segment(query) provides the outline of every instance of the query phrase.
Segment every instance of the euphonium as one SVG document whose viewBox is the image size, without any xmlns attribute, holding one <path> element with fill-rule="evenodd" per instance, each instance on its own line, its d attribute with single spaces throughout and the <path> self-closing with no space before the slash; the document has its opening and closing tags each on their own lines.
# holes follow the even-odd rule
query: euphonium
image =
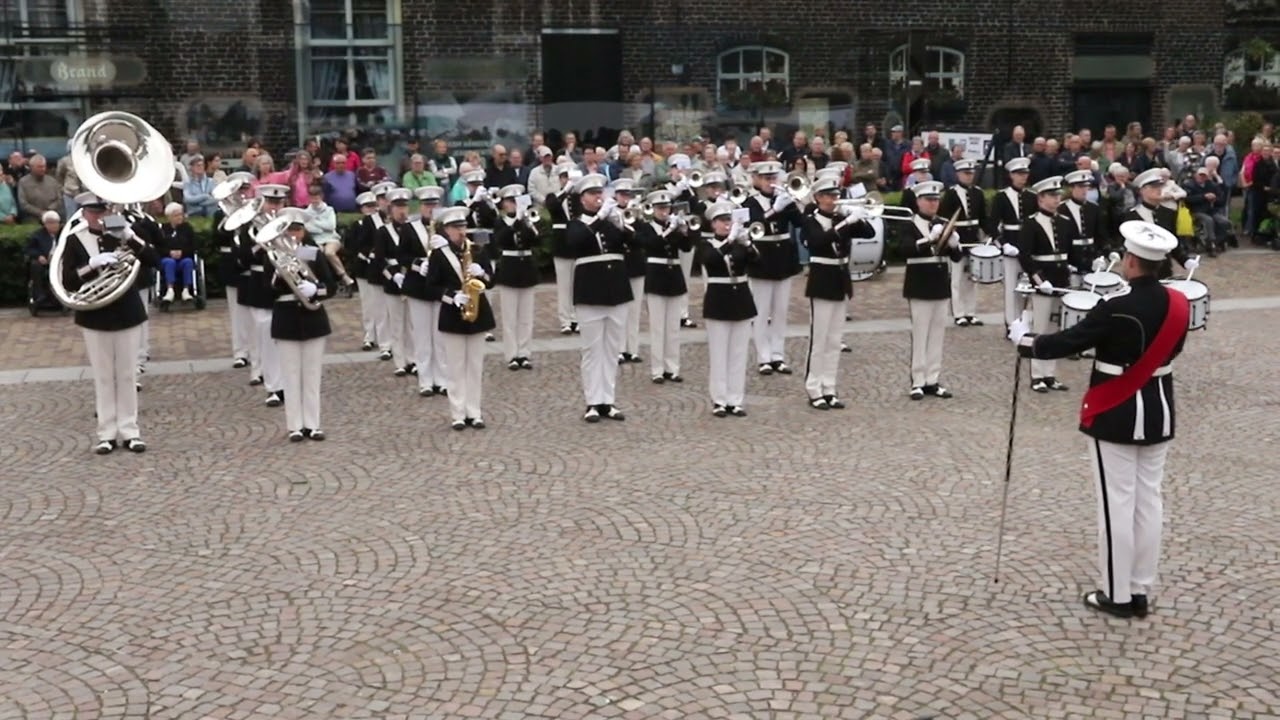
<svg viewBox="0 0 1280 720">
<path fill-rule="evenodd" d="M 296 255 L 299 245 L 287 232 L 287 228 L 296 220 L 291 214 L 281 213 L 258 228 L 253 241 L 263 249 L 265 255 L 274 268 L 278 277 L 287 285 L 301 305 L 308 310 L 320 309 L 320 303 L 314 298 L 308 298 L 299 291 L 299 284 L 304 281 L 319 283 L 308 264 Z"/>
<path fill-rule="evenodd" d="M 98 114 L 85 121 L 71 138 L 70 153 L 72 165 L 83 187 L 101 198 L 117 212 L 127 211 L 129 220 L 141 219 L 143 214 L 125 210 L 161 196 L 169 189 L 174 177 L 174 156 L 168 141 L 146 122 L 131 114 L 112 111 Z M 68 239 L 86 227 L 77 212 L 65 225 L 50 256 L 49 282 L 52 293 L 65 308 L 78 311 L 94 310 L 110 305 L 132 288 L 141 270 L 141 260 L 123 244 L 118 252 L 119 261 L 101 269 L 97 275 L 72 293 L 62 283 L 62 266 Z"/>
<path fill-rule="evenodd" d="M 461 309 L 461 317 L 466 322 L 475 322 L 478 318 L 480 311 L 480 297 L 485 288 L 483 281 L 471 275 L 469 269 L 474 262 L 472 252 L 472 241 L 468 238 L 465 243 L 463 255 L 461 261 L 466 278 L 462 285 L 462 290 L 468 297 L 467 304 Z"/>
</svg>

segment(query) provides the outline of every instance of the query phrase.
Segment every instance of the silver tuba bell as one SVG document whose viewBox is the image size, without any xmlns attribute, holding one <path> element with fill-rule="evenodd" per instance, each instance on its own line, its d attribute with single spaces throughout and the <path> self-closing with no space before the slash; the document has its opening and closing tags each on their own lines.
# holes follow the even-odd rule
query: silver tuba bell
<svg viewBox="0 0 1280 720">
<path fill-rule="evenodd" d="M 286 209 L 259 227 L 253 241 L 261 247 L 280 279 L 286 284 L 303 307 L 308 310 L 318 310 L 321 306 L 317 299 L 304 296 L 299 289 L 299 284 L 304 281 L 319 283 L 308 264 L 297 255 L 299 245 L 287 232 L 290 225 L 299 220 L 296 214 Z"/>
<path fill-rule="evenodd" d="M 132 208 L 162 196 L 169 190 L 174 176 L 174 154 L 168 141 L 148 123 L 129 113 L 110 111 L 93 116 L 80 125 L 71 139 L 69 153 L 73 167 L 83 187 L 109 204 L 116 215 L 125 213 L 130 221 L 143 216 Z M 86 227 L 78 211 L 65 225 L 50 256 L 49 277 L 51 291 L 64 307 L 78 311 L 95 310 L 112 304 L 132 288 L 142 268 L 141 259 L 123 243 L 117 253 L 119 261 L 101 269 L 98 274 L 73 291 L 66 288 L 62 278 L 62 265 L 69 239 Z"/>
</svg>

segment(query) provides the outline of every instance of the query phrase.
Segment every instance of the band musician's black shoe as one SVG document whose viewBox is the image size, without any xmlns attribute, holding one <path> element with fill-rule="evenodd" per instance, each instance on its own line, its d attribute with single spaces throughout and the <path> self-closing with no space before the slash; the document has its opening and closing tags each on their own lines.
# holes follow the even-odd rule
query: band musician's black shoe
<svg viewBox="0 0 1280 720">
<path fill-rule="evenodd" d="M 1046 379 L 1033 379 L 1031 386 L 1031 390 L 1038 393 L 1049 393 L 1049 386 Z"/>
<path fill-rule="evenodd" d="M 833 395 L 831 396 L 826 396 L 825 398 L 829 407 L 832 409 L 844 409 L 846 406 L 840 399 Z"/>
<path fill-rule="evenodd" d="M 100 455 L 110 454 L 116 447 L 115 441 L 109 440 L 104 440 L 97 443 L 94 447 L 94 453 Z"/>
<path fill-rule="evenodd" d="M 726 417 L 728 412 L 726 407 L 721 405 L 716 405 L 713 407 L 712 414 L 716 417 L 722 418 Z"/>
<path fill-rule="evenodd" d="M 418 394 L 422 397 L 433 397 L 436 393 L 436 388 L 421 388 Z"/>
<path fill-rule="evenodd" d="M 744 417 L 748 415 L 745 409 L 739 406 L 729 406 L 727 409 L 730 415 L 737 417 Z"/>
<path fill-rule="evenodd" d="M 765 376 L 774 374 L 774 369 L 771 364 L 767 363 L 761 363 L 758 368 L 758 373 Z"/>
<path fill-rule="evenodd" d="M 601 415 L 609 419 L 619 421 L 625 421 L 625 415 L 618 409 L 614 406 L 610 405 L 606 405 L 601 407 Z"/>
<path fill-rule="evenodd" d="M 970 326 L 982 326 L 985 324 L 981 320 L 976 317 L 972 316 L 968 316 L 967 318 Z"/>
<path fill-rule="evenodd" d="M 775 371 L 780 374 L 787 375 L 793 374 L 793 370 L 783 361 L 774 361 L 770 363 Z"/>
<path fill-rule="evenodd" d="M 461 421 L 455 421 L 451 423 L 451 428 L 456 431 L 460 431 L 465 430 L 467 426 L 465 422 Z"/>
<path fill-rule="evenodd" d="M 1099 590 L 1095 590 L 1085 595 L 1083 599 L 1086 606 L 1092 609 L 1120 618 L 1130 618 L 1135 615 L 1131 603 L 1120 604 L 1112 602 L 1105 593 Z"/>
<path fill-rule="evenodd" d="M 922 400 L 925 395 L 923 387 L 913 387 L 910 392 L 909 397 L 914 401 Z"/>
<path fill-rule="evenodd" d="M 370 351 L 374 350 L 376 346 L 374 342 L 367 341 L 362 344 L 361 349 L 364 351 Z"/>
<path fill-rule="evenodd" d="M 1135 617 L 1144 618 L 1148 616 L 1149 612 L 1148 596 L 1141 594 L 1131 595 L 1131 606 Z"/>
<path fill-rule="evenodd" d="M 817 398 L 810 399 L 809 403 L 812 408 L 825 411 L 830 409 L 830 406 L 826 398 L 819 397 Z"/>
<path fill-rule="evenodd" d="M 403 377 L 409 374 L 409 371 L 407 367 L 400 367 L 395 369 L 393 374 L 397 377 Z"/>
<path fill-rule="evenodd" d="M 680 326 L 683 328 L 690 328 L 690 329 L 698 327 L 696 322 L 689 318 L 683 318 L 680 322 Z"/>
<path fill-rule="evenodd" d="M 956 317 L 953 322 L 956 326 L 961 327 L 967 327 L 970 323 L 968 317 Z"/>
<path fill-rule="evenodd" d="M 1045 382 L 1050 389 L 1058 391 L 1065 391 L 1070 390 L 1068 386 L 1062 383 L 1052 376 L 1048 378 L 1045 378 Z"/>
<path fill-rule="evenodd" d="M 939 385 L 934 385 L 932 386 L 926 386 L 924 389 L 927 395 L 945 399 L 948 399 L 953 397 L 952 393 Z"/>
<path fill-rule="evenodd" d="M 509 370 L 516 371 L 520 369 L 520 364 L 519 359 L 513 358 L 508 362 L 507 366 Z"/>
<path fill-rule="evenodd" d="M 241 369 L 248 366 L 249 364 L 248 360 L 244 358 L 235 358 L 233 361 L 232 367 L 236 369 Z"/>
<path fill-rule="evenodd" d="M 666 380 L 665 376 L 659 375 L 651 377 L 651 379 L 654 384 L 664 384 Z"/>
<path fill-rule="evenodd" d="M 585 422 L 592 423 L 598 423 L 600 420 L 600 415 L 598 410 L 595 406 L 591 406 L 586 409 L 583 418 Z"/>
<path fill-rule="evenodd" d="M 302 442 L 305 438 L 305 434 L 301 431 L 292 431 L 288 434 L 288 438 L 290 442 Z"/>
<path fill-rule="evenodd" d="M 574 331 L 572 325 L 562 325 L 559 331 L 561 335 L 568 335 L 573 334 Z"/>
<path fill-rule="evenodd" d="M 391 350 L 383 350 L 379 355 L 379 360 L 383 361 L 387 361 L 391 360 L 393 356 Z"/>
<path fill-rule="evenodd" d="M 309 431 L 309 438 L 314 441 L 324 441 L 326 437 L 324 432 L 319 429 L 314 429 Z"/>
<path fill-rule="evenodd" d="M 263 376 L 256 376 L 249 381 L 249 386 L 258 386 L 263 384 L 264 380 Z"/>
<path fill-rule="evenodd" d="M 471 421 L 470 426 L 474 429 L 485 429 L 486 425 L 483 419 L 477 418 Z"/>
<path fill-rule="evenodd" d="M 523 369 L 529 370 L 533 369 L 533 365 L 529 357 L 521 357 L 517 358 L 520 368 Z"/>
<path fill-rule="evenodd" d="M 146 452 L 147 447 L 144 441 L 139 438 L 132 438 L 124 441 L 124 447 L 131 452 L 138 453 Z"/>
<path fill-rule="evenodd" d="M 663 378 L 671 382 L 676 383 L 680 383 L 684 382 L 684 378 L 678 374 L 670 373 L 663 373 Z"/>
<path fill-rule="evenodd" d="M 576 334 L 580 334 L 580 328 L 578 322 L 571 322 L 570 326 L 572 333 Z"/>
</svg>

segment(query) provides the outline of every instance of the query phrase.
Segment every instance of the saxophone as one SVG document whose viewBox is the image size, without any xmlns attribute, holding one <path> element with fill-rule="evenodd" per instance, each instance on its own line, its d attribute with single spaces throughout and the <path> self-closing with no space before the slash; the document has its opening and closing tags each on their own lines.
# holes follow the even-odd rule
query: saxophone
<svg viewBox="0 0 1280 720">
<path fill-rule="evenodd" d="M 461 261 L 466 278 L 462 284 L 462 291 L 468 295 L 468 303 L 462 308 L 461 315 L 462 319 L 467 322 L 476 322 L 480 312 L 480 297 L 485 288 L 483 281 L 470 275 L 469 269 L 474 262 L 472 254 L 472 241 L 468 238 L 465 243 L 463 255 Z"/>
</svg>

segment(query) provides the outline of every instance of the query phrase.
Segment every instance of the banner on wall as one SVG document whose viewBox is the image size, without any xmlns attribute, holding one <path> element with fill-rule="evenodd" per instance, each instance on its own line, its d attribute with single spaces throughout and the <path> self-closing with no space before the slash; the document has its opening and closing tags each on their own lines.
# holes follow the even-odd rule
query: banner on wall
<svg viewBox="0 0 1280 720">
<path fill-rule="evenodd" d="M 962 142 L 965 147 L 963 158 L 980 161 L 987 157 L 991 150 L 992 140 L 992 134 L 988 132 L 938 132 L 940 144 L 949 149 Z M 920 137 L 922 142 L 927 142 L 927 138 L 923 133 Z M 997 159 L 992 157 L 993 162 Z"/>
</svg>

